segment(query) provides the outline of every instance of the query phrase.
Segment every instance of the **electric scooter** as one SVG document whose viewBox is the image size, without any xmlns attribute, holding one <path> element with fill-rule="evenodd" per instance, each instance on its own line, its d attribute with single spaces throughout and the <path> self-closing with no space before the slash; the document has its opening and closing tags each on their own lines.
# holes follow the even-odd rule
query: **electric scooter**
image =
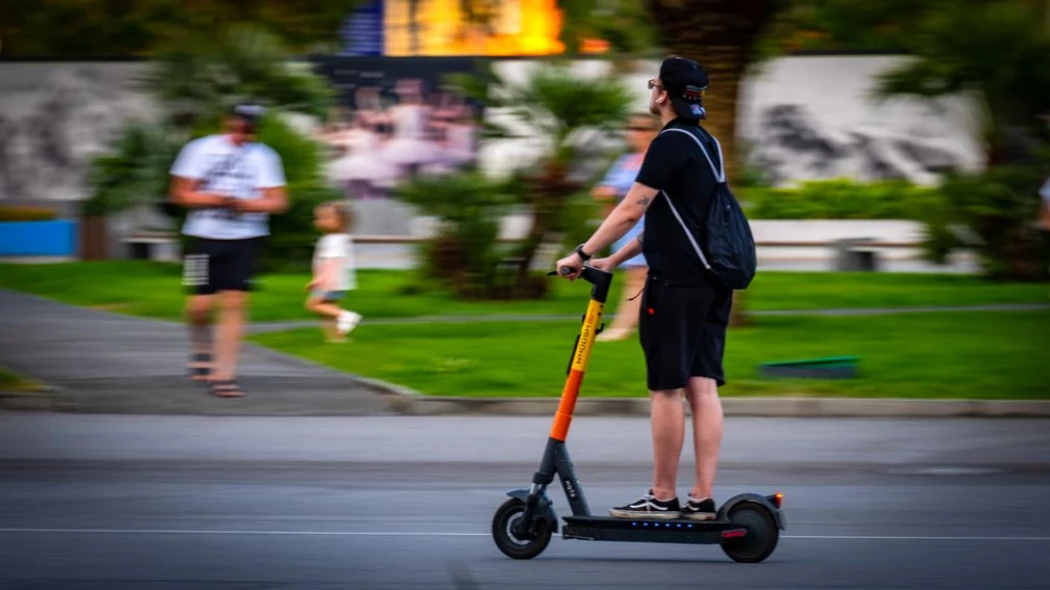
<svg viewBox="0 0 1050 590">
<path fill-rule="evenodd" d="M 573 515 L 565 517 L 561 533 L 563 539 L 607 541 L 700 544 L 718 544 L 733 561 L 748 563 L 762 562 L 773 553 L 779 539 L 779 531 L 785 529 L 785 520 L 781 508 L 783 494 L 762 495 L 754 493 L 743 493 L 732 497 L 720 507 L 715 520 L 701 521 L 686 519 L 667 520 L 614 518 L 592 515 L 567 450 L 566 440 L 578 395 L 595 337 L 605 326 L 600 325 L 613 274 L 585 265 L 579 277 L 592 285 L 591 296 L 570 360 L 566 380 L 539 469 L 534 475 L 530 488 L 508 491 L 510 498 L 499 507 L 492 520 L 492 535 L 499 550 L 508 557 L 516 559 L 532 559 L 544 551 L 560 526 L 551 501 L 546 494 L 547 487 L 558 475 Z M 562 274 L 571 274 L 572 270 L 565 268 Z"/>
</svg>

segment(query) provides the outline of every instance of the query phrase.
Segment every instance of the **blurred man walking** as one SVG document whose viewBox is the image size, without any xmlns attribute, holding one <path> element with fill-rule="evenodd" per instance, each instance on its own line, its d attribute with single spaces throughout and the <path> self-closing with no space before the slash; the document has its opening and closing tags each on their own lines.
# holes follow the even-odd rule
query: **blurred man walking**
<svg viewBox="0 0 1050 590">
<path fill-rule="evenodd" d="M 192 291 L 186 309 L 191 343 L 190 373 L 195 380 L 206 382 L 215 396 L 240 397 L 243 393 L 236 380 L 238 359 L 246 309 L 261 240 L 269 234 L 268 215 L 285 212 L 288 204 L 282 161 L 274 150 L 256 141 L 256 128 L 264 109 L 255 105 L 237 105 L 226 119 L 226 133 L 207 136 L 187 143 L 172 166 L 171 201 L 191 210 L 181 231 L 194 240 L 184 261 L 184 284 Z M 211 335 L 211 313 L 217 303 L 219 310 L 217 337 Z"/>
</svg>

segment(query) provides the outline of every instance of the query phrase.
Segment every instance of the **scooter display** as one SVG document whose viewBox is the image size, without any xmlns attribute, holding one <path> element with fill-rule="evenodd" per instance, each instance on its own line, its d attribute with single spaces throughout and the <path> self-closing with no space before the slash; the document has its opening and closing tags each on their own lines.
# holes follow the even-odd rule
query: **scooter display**
<svg viewBox="0 0 1050 590">
<path fill-rule="evenodd" d="M 498 508 L 492 520 L 492 536 L 499 550 L 508 557 L 516 559 L 531 559 L 541 554 L 559 529 L 559 522 L 547 490 L 557 474 L 573 515 L 563 517 L 564 523 L 560 528 L 562 538 L 580 540 L 695 544 L 718 544 L 734 562 L 760 563 L 773 554 L 779 539 L 779 531 L 786 528 L 781 508 L 783 497 L 780 493 L 769 494 L 744 493 L 733 496 L 720 507 L 715 520 L 697 521 L 688 519 L 662 520 L 640 518 L 632 519 L 596 516 L 591 513 L 567 450 L 566 441 L 585 371 L 596 335 L 602 331 L 602 316 L 613 274 L 585 265 L 578 278 L 592 284 L 591 295 L 569 363 L 567 377 L 540 464 L 528 488 L 509 491 L 507 500 Z"/>
</svg>

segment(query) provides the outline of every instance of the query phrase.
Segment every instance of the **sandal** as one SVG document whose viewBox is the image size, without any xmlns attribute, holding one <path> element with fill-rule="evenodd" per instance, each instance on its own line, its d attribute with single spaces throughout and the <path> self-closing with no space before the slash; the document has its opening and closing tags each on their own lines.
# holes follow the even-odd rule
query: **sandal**
<svg viewBox="0 0 1050 590">
<path fill-rule="evenodd" d="M 193 353 L 190 357 L 190 361 L 188 366 L 188 370 L 192 380 L 197 381 L 206 381 L 211 373 L 211 364 L 213 360 L 211 353 Z"/>
<path fill-rule="evenodd" d="M 211 393 L 217 397 L 228 398 L 244 397 L 244 392 L 236 382 L 237 381 L 230 379 L 232 380 L 212 381 L 208 383 Z"/>
</svg>

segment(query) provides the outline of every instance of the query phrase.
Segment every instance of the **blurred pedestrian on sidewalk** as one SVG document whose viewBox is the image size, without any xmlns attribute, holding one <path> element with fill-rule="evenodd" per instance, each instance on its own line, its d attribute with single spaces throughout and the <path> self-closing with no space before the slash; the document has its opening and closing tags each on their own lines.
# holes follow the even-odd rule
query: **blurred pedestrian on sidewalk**
<svg viewBox="0 0 1050 590">
<path fill-rule="evenodd" d="M 269 234 L 268 215 L 285 212 L 288 206 L 285 177 L 281 160 L 276 151 L 256 140 L 257 125 L 264 111 L 257 105 L 237 105 L 225 120 L 225 133 L 211 135 L 191 141 L 181 151 L 172 168 L 171 201 L 191 210 L 181 231 L 194 239 L 184 262 L 184 284 L 192 291 L 186 308 L 191 344 L 190 372 L 194 380 L 206 382 L 214 395 L 221 397 L 240 397 L 244 393 L 236 382 L 238 358 L 246 312 L 257 257 L 262 239 Z M 211 314 L 217 303 L 219 310 L 217 337 L 213 339 L 211 331 Z"/>
<path fill-rule="evenodd" d="M 592 192 L 594 199 L 610 203 L 604 214 L 607 216 L 626 195 L 636 178 L 650 144 L 660 129 L 660 122 L 652 114 L 636 113 L 629 120 L 626 129 L 629 151 L 615 162 L 604 179 Z M 626 273 L 626 282 L 621 301 L 609 328 L 597 337 L 597 341 L 609 341 L 622 340 L 630 336 L 637 326 L 641 300 L 637 296 L 644 287 L 648 269 L 644 255 L 640 253 L 619 265 Z M 619 251 L 642 233 L 644 226 L 644 217 L 625 235 L 613 245 L 613 251 Z"/>
</svg>

